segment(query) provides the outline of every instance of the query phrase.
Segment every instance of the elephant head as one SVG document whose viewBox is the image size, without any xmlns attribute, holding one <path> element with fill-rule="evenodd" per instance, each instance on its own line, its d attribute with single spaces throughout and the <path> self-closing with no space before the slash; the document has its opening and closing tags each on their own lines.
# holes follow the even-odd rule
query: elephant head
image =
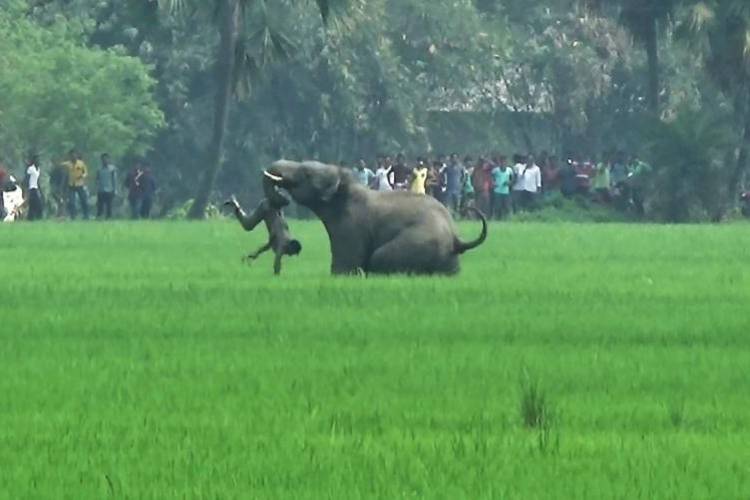
<svg viewBox="0 0 750 500">
<path fill-rule="evenodd" d="M 311 161 L 299 162 L 283 160 L 273 163 L 271 167 L 264 171 L 264 190 L 266 195 L 273 203 L 284 197 L 280 194 L 279 189 L 283 189 L 288 192 L 295 201 L 314 210 L 330 203 L 341 189 L 345 179 L 344 173 L 339 167 Z"/>
</svg>

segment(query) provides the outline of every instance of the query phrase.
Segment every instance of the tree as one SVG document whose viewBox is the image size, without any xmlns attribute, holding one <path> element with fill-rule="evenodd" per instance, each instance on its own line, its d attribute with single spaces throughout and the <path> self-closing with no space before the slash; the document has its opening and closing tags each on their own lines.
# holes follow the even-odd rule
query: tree
<svg viewBox="0 0 750 500">
<path fill-rule="evenodd" d="M 0 127 L 0 143 L 5 145 L 7 155 L 16 158 L 28 148 L 52 155 L 62 155 L 72 146 L 78 147 L 84 152 L 109 152 L 114 156 L 143 153 L 149 149 L 154 135 L 164 124 L 163 116 L 155 101 L 153 92 L 155 81 L 149 76 L 149 68 L 136 58 L 126 56 L 116 49 L 106 50 L 86 46 L 82 30 L 78 26 L 59 22 L 43 25 L 28 18 L 24 13 L 28 6 L 25 1 L 17 1 L 0 14 L 0 92 L 2 120 Z"/>
<path fill-rule="evenodd" d="M 246 18 L 249 13 L 267 12 L 266 0 L 214 0 L 211 4 L 217 20 L 219 36 L 216 58 L 216 89 L 212 135 L 205 160 L 205 167 L 192 205 L 188 217 L 195 219 L 203 218 L 211 194 L 223 162 L 224 144 L 232 96 L 237 83 L 246 80 L 240 72 L 257 70 L 274 53 L 285 53 L 289 48 L 284 35 L 274 29 L 267 23 L 251 33 L 244 32 L 245 28 L 250 24 Z M 159 0 L 173 13 L 182 11 L 187 8 L 185 0 Z M 333 0 L 316 0 L 318 10 L 325 22 L 330 12 Z M 262 52 L 258 58 L 258 43 Z M 246 44 L 240 43 L 243 36 Z"/>
<path fill-rule="evenodd" d="M 734 201 L 748 166 L 750 151 L 750 35 L 750 4 L 744 0 L 707 0 L 692 2 L 681 22 L 678 33 L 690 44 L 703 59 L 707 72 L 733 104 L 737 122 L 741 131 L 741 137 L 734 170 L 729 179 L 728 187 L 730 200 Z"/>
<path fill-rule="evenodd" d="M 585 4 L 602 9 L 615 9 L 619 14 L 620 21 L 630 32 L 637 41 L 643 44 L 646 51 L 648 62 L 648 99 L 650 108 L 653 113 L 658 115 L 660 111 L 660 94 L 662 89 L 660 75 L 659 35 L 661 26 L 667 22 L 673 12 L 676 5 L 676 0 L 585 0 Z"/>
</svg>

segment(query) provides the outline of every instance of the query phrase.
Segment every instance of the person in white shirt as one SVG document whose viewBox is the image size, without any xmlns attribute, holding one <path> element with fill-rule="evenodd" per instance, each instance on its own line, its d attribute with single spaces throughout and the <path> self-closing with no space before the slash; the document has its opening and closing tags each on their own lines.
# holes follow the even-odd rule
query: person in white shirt
<svg viewBox="0 0 750 500">
<path fill-rule="evenodd" d="M 525 167 L 523 171 L 523 176 L 522 180 L 523 184 L 523 205 L 526 210 L 531 210 L 535 208 L 538 196 L 541 192 L 542 184 L 541 170 L 535 163 L 533 155 L 529 155 L 527 158 Z"/>
<path fill-rule="evenodd" d="M 29 221 L 41 220 L 43 216 L 43 200 L 39 184 L 40 172 L 38 155 L 32 154 L 27 161 L 27 165 L 25 182 L 28 192 L 27 198 L 29 207 L 28 216 Z"/>
<path fill-rule="evenodd" d="M 525 186 L 524 175 L 526 167 L 524 159 L 522 155 L 516 154 L 513 157 L 513 181 L 511 199 L 513 208 L 513 212 L 519 212 L 523 207 Z"/>
<path fill-rule="evenodd" d="M 5 211 L 3 222 L 14 222 L 20 214 L 20 209 L 24 203 L 23 193 L 21 188 L 17 184 L 16 179 L 10 175 L 8 180 L 0 191 Z"/>
<path fill-rule="evenodd" d="M 393 189 L 391 183 L 392 167 L 387 165 L 385 162 L 381 163 L 375 173 L 375 177 L 374 184 L 376 190 L 381 191 L 392 191 Z"/>
</svg>

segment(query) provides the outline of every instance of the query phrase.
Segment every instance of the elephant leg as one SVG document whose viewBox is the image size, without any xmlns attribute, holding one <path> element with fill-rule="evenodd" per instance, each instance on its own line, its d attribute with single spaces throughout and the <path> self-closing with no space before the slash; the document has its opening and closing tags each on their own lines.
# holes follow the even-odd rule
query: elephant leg
<svg viewBox="0 0 750 500">
<path fill-rule="evenodd" d="M 377 274 L 411 273 L 418 274 L 455 274 L 459 268 L 457 256 L 446 252 L 440 252 L 440 242 L 432 240 L 424 240 L 409 234 L 405 234 L 398 237 L 376 249 L 369 261 L 366 272 Z"/>
<path fill-rule="evenodd" d="M 365 254 L 363 246 L 353 238 L 349 239 L 343 238 L 340 240 L 335 240 L 331 241 L 332 259 L 331 272 L 335 275 L 355 275 L 362 272 L 365 267 Z"/>
</svg>

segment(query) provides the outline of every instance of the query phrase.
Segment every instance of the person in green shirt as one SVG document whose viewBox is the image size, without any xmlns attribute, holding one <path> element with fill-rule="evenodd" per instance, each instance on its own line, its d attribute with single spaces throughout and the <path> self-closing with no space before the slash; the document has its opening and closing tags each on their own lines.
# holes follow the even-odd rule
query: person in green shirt
<svg viewBox="0 0 750 500">
<path fill-rule="evenodd" d="M 636 214 L 640 217 L 645 216 L 645 189 L 652 169 L 651 165 L 640 160 L 637 156 L 633 156 L 630 163 L 628 178 L 628 182 L 630 190 L 632 205 Z"/>
<path fill-rule="evenodd" d="M 491 217 L 498 219 L 502 219 L 508 216 L 511 210 L 510 187 L 513 180 L 513 170 L 507 164 L 505 157 L 500 157 L 497 163 L 491 171 L 492 184 Z"/>
</svg>

